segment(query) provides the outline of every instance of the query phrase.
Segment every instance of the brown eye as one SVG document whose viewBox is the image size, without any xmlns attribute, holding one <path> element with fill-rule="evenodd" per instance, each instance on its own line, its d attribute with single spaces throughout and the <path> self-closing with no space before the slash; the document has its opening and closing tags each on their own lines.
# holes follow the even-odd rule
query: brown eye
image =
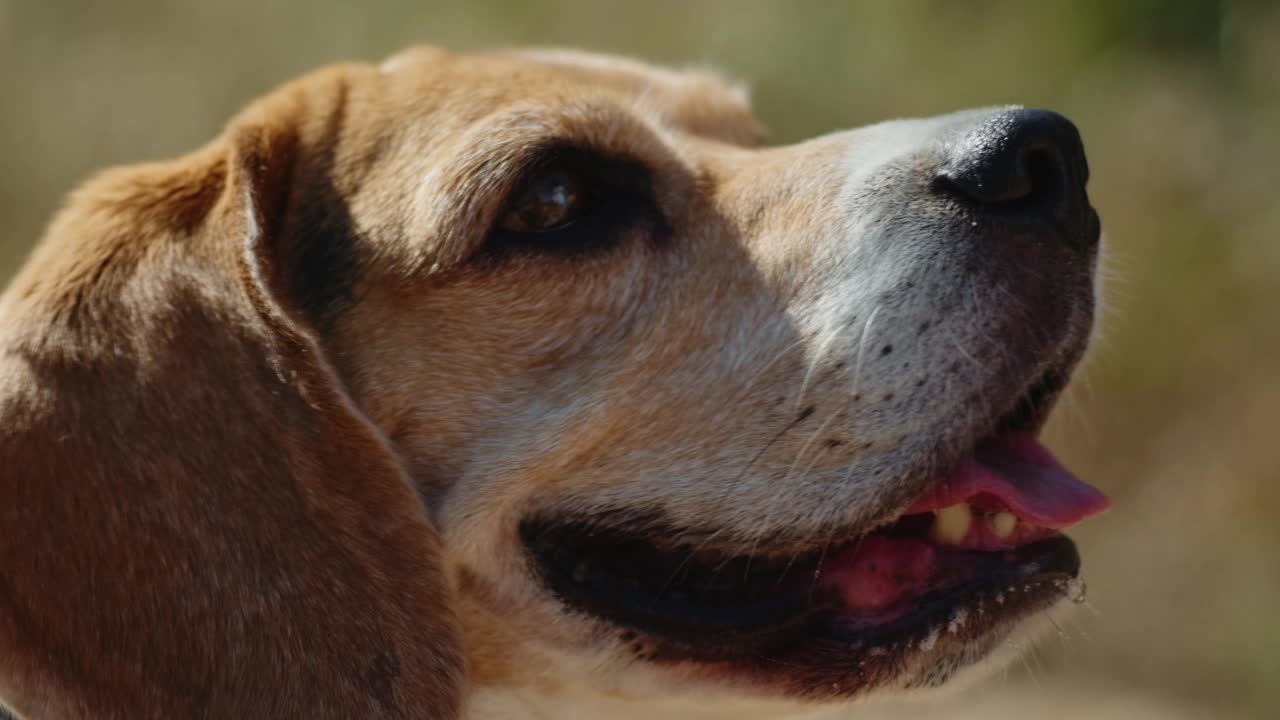
<svg viewBox="0 0 1280 720">
<path fill-rule="evenodd" d="M 666 232 L 662 216 L 655 204 L 650 173 L 646 166 L 632 158 L 608 155 L 571 145 L 559 144 L 541 148 L 524 159 L 522 177 L 513 183 L 476 256 L 491 261 L 511 257 L 580 257 L 588 253 L 607 251 L 625 241 L 657 236 Z"/>
<path fill-rule="evenodd" d="M 544 232 L 561 228 L 573 222 L 580 213 L 583 190 L 580 178 L 566 169 L 553 167 L 540 172 L 515 196 L 513 204 L 500 223 L 502 229 L 510 232 L 523 233 Z"/>
</svg>

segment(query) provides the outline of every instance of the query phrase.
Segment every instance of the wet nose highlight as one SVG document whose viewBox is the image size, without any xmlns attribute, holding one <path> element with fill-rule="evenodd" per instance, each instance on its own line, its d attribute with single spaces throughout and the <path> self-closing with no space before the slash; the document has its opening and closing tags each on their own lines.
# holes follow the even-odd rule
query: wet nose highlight
<svg viewBox="0 0 1280 720">
<path fill-rule="evenodd" d="M 940 191 L 954 194 L 984 209 L 1040 214 L 1060 223 L 1069 223 L 1086 210 L 1084 187 L 1088 172 L 1079 132 L 1073 123 L 1058 113 L 1037 109 L 1011 109 L 996 114 L 964 131 L 947 145 L 946 155 L 935 179 L 935 185 Z"/>
</svg>

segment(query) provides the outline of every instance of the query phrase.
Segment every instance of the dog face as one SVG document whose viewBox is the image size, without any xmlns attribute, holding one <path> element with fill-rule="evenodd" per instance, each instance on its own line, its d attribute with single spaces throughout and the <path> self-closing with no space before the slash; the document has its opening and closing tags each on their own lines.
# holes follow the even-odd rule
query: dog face
<svg viewBox="0 0 1280 720">
<path fill-rule="evenodd" d="M 1079 589 L 1076 550 L 1058 531 L 1106 507 L 1102 495 L 1071 477 L 1034 438 L 1091 334 L 1099 224 L 1084 192 L 1087 170 L 1077 130 L 1057 114 L 1006 107 L 878 125 L 783 147 L 762 147 L 743 93 L 706 74 L 670 72 L 612 58 L 552 51 L 458 55 L 430 49 L 408 52 L 379 67 L 339 66 L 296 81 L 252 105 L 211 145 L 176 162 L 109 172 L 76 195 L 0 303 L 0 479 L 13 503 L 2 524 L 19 542 L 0 553 L 0 703 L 28 716 L 454 716 L 465 687 L 472 716 L 513 717 L 540 703 L 549 717 L 650 715 L 656 705 L 682 716 L 776 714 L 946 682 Z"/>
<path fill-rule="evenodd" d="M 644 701 L 656 691 L 835 702 L 883 689 L 936 685 L 981 658 L 1024 622 L 1075 591 L 1075 550 L 1053 531 L 1102 508 L 1104 500 L 1063 473 L 1033 438 L 1091 334 L 1098 221 L 1083 192 L 1087 171 L 1075 128 L 1054 113 L 1002 108 L 876 125 L 785 147 L 755 147 L 759 132 L 740 92 L 707 75 L 672 73 L 609 58 L 554 52 L 457 56 L 419 51 L 385 64 L 380 156 L 394 160 L 351 194 L 352 215 L 372 244 L 325 342 L 356 402 L 391 439 L 424 497 L 448 551 L 475 681 L 480 687 L 588 687 Z"/>
</svg>

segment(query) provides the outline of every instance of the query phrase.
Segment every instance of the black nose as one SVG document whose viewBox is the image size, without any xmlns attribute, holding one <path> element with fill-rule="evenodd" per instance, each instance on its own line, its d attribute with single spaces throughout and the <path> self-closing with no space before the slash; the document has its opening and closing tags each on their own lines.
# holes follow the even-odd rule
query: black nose
<svg viewBox="0 0 1280 720">
<path fill-rule="evenodd" d="M 1084 186 L 1089 174 L 1078 129 L 1068 119 L 1052 111 L 1031 109 L 1010 109 L 995 114 L 967 129 L 947 145 L 944 159 L 934 181 L 939 190 L 960 196 L 986 210 L 1013 211 L 1043 217 L 1060 224 L 1074 225 L 1089 212 Z"/>
</svg>

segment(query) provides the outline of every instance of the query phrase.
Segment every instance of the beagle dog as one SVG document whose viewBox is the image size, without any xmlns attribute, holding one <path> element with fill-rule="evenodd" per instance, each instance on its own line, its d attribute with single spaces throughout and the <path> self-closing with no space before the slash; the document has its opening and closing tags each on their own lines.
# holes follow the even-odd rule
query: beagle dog
<svg viewBox="0 0 1280 720">
<path fill-rule="evenodd" d="M 1055 112 L 1005 107 L 882 124 L 767 148 L 742 90 L 706 72 L 673 72 L 614 57 L 546 50 L 460 54 L 424 47 L 373 65 L 337 65 L 288 84 L 245 108 L 212 143 L 178 160 L 106 171 L 73 194 L 0 302 L 0 706 L 19 718 L 738 718 L 849 713 L 853 701 L 935 686 L 994 664 L 1062 604 L 1082 599 L 1078 554 L 1061 530 L 1107 507 L 1103 495 L 1066 472 L 1036 436 L 1091 336 L 1100 223 L 1085 194 L 1086 162 L 1076 127 Z"/>
</svg>

